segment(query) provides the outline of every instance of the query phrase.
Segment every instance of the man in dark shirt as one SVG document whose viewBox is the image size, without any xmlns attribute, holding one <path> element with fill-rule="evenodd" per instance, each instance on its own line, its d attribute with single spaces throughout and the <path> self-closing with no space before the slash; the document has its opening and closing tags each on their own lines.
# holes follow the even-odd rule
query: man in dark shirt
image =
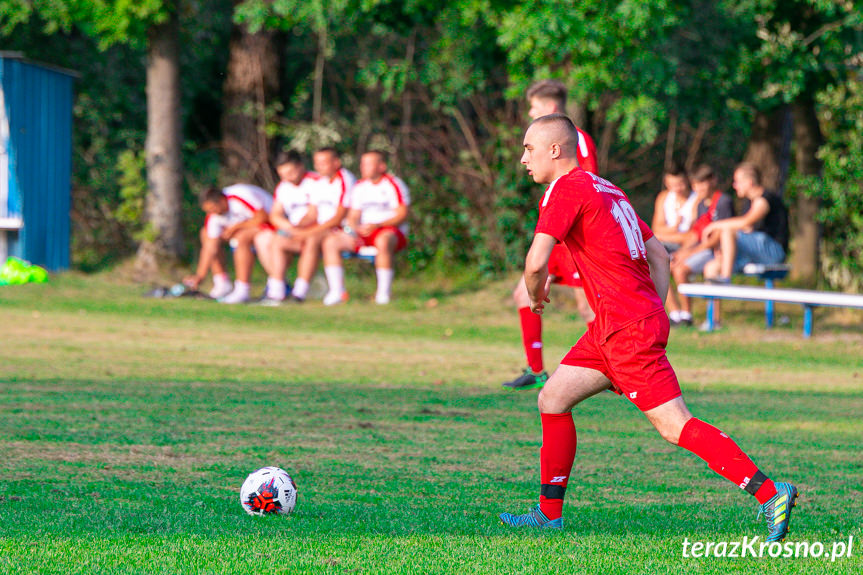
<svg viewBox="0 0 863 575">
<path fill-rule="evenodd" d="M 703 230 L 706 236 L 719 232 L 719 246 L 716 251 L 717 257 L 705 265 L 704 276 L 715 283 L 729 284 L 732 273 L 740 272 L 747 263 L 772 264 L 780 263 L 785 259 L 788 236 L 787 221 L 787 211 L 780 197 L 765 190 L 761 183 L 760 171 L 753 163 L 741 163 L 734 172 L 733 186 L 738 196 L 744 199 L 743 215 L 711 223 Z"/>
</svg>

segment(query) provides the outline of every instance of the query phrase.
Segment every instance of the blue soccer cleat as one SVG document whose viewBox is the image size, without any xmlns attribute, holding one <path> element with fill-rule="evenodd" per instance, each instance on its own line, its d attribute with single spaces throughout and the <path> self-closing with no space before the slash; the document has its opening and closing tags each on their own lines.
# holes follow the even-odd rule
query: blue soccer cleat
<svg viewBox="0 0 863 575">
<path fill-rule="evenodd" d="M 793 485 L 789 483 L 776 482 L 775 485 L 777 492 L 769 501 L 759 506 L 758 517 L 764 514 L 766 518 L 768 531 L 767 542 L 783 541 L 789 530 L 789 526 L 792 508 L 796 505 L 796 500 L 798 496 L 797 488 Z"/>
<path fill-rule="evenodd" d="M 508 513 L 503 513 L 499 515 L 501 523 L 513 527 L 533 527 L 540 528 L 563 529 L 563 523 L 562 517 L 554 520 L 550 520 L 541 512 L 539 504 L 528 513 L 523 515 L 515 515 Z"/>
</svg>

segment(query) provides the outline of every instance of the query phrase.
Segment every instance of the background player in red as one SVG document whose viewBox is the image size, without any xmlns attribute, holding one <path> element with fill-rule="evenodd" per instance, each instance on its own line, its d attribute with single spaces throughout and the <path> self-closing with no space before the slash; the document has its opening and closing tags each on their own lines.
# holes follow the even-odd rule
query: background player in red
<svg viewBox="0 0 863 575">
<path fill-rule="evenodd" d="M 586 295 L 598 316 L 564 359 L 539 394 L 538 405 L 541 416 L 543 443 L 540 451 L 541 501 L 531 512 L 523 515 L 501 514 L 500 519 L 505 525 L 562 528 L 562 504 L 576 452 L 576 434 L 571 411 L 579 402 L 608 389 L 627 396 L 667 441 L 689 450 L 707 462 L 711 469 L 756 497 L 767 520 L 769 542 L 784 539 L 798 490 L 791 484 L 771 482 L 726 433 L 690 415 L 665 351 L 670 326 L 661 295 L 668 293 L 669 259 L 665 249 L 635 212 L 624 193 L 611 183 L 579 168 L 575 152 L 577 132 L 568 117 L 556 113 L 534 121 L 525 134 L 522 161 L 535 182 L 549 184 L 542 201 L 536 234 L 525 263 L 525 278 L 533 312 L 542 314 L 549 292 L 548 262 L 554 246 L 562 242 L 571 254 L 583 280 Z"/>
<path fill-rule="evenodd" d="M 530 311 L 530 301 L 522 277 L 513 291 L 513 297 L 519 312 L 522 340 L 528 365 L 523 374 L 511 381 L 502 384 L 512 389 L 532 389 L 542 387 L 548 378 L 543 362 L 542 321 L 540 317 Z M 553 251 L 549 265 L 549 273 L 555 278 L 553 282 L 572 287 L 579 313 L 586 323 L 590 323 L 595 316 L 584 295 L 579 277 L 569 254 L 563 246 L 559 246 Z M 530 107 L 528 114 L 532 120 L 554 113 L 565 113 L 567 89 L 559 80 L 545 80 L 532 85 L 526 93 Z M 582 169 L 592 173 L 597 173 L 596 153 L 594 143 L 588 134 L 577 128 L 578 132 L 577 159 Z"/>
</svg>

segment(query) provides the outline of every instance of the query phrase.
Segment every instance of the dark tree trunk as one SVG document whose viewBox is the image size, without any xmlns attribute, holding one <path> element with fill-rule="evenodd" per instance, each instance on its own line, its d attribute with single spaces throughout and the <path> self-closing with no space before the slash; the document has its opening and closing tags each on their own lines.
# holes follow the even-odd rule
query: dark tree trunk
<svg viewBox="0 0 863 575">
<path fill-rule="evenodd" d="M 139 246 L 135 264 L 135 276 L 140 281 L 150 281 L 158 276 L 160 270 L 175 265 L 183 254 L 182 217 L 181 95 L 179 63 L 179 23 L 177 14 L 175 10 L 165 23 L 151 27 L 148 35 L 147 77 L 146 84 L 148 125 L 146 143 L 146 154 L 148 189 L 146 201 L 147 237 Z"/>
<path fill-rule="evenodd" d="M 794 245 L 791 274 L 794 280 L 814 286 L 817 278 L 820 231 L 816 218 L 819 205 L 817 198 L 810 198 L 799 192 L 797 197 L 795 214 L 792 220 L 791 239 Z M 819 175 L 821 171 L 821 161 L 815 156 L 822 143 L 822 136 L 815 111 L 814 102 L 803 100 L 795 103 L 793 107 L 795 150 L 795 163 L 797 171 L 800 175 L 807 176 Z"/>
<path fill-rule="evenodd" d="M 222 137 L 223 177 L 231 181 L 244 180 L 272 189 L 275 184 L 271 160 L 272 145 L 265 133 L 267 105 L 275 101 L 279 90 L 279 59 L 276 33 L 271 31 L 249 32 L 245 25 L 235 23 L 231 38 L 227 73 L 223 88 L 223 112 L 221 121 Z"/>
<path fill-rule="evenodd" d="M 784 180 L 781 157 L 783 141 L 783 125 L 785 118 L 785 110 L 780 108 L 772 111 L 759 111 L 754 119 L 748 147 L 744 157 L 745 161 L 755 163 L 759 168 L 762 175 L 762 183 L 766 189 L 779 192 Z"/>
</svg>

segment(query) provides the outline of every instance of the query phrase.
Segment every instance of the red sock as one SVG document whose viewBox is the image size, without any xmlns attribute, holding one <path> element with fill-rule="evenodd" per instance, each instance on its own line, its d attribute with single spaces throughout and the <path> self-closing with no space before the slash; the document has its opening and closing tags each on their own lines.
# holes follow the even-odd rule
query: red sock
<svg viewBox="0 0 863 575">
<path fill-rule="evenodd" d="M 577 437 L 571 412 L 562 414 L 541 414 L 543 444 L 540 451 L 541 481 L 540 509 L 547 518 L 553 520 L 561 517 L 564 494 L 572 468 L 576 451 Z"/>
<path fill-rule="evenodd" d="M 720 430 L 704 422 L 693 417 L 684 425 L 678 442 L 679 446 L 690 451 L 706 461 L 711 469 L 756 497 L 762 505 L 777 493 L 772 481 L 766 477 L 732 439 Z"/>
<path fill-rule="evenodd" d="M 528 364 L 531 370 L 536 373 L 543 371 L 542 343 L 542 320 L 540 315 L 533 313 L 529 307 L 523 307 L 518 309 L 519 313 L 522 333 L 522 338 Z"/>
</svg>

